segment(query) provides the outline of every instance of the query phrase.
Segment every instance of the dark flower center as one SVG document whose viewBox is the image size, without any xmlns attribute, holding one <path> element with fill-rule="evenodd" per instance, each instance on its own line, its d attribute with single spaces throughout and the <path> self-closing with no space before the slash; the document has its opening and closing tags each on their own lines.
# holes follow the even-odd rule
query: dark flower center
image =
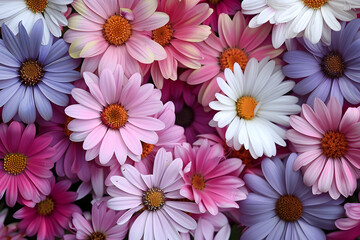
<svg viewBox="0 0 360 240">
<path fill-rule="evenodd" d="M 46 198 L 46 199 L 37 204 L 36 205 L 36 206 L 38 213 L 44 216 L 49 215 L 54 209 L 54 202 L 51 198 L 47 197 Z"/>
<path fill-rule="evenodd" d="M 27 157 L 21 154 L 15 153 L 10 153 L 6 155 L 5 154 L 4 160 L 3 167 L 6 172 L 10 174 L 15 175 L 19 174 L 23 172 L 27 164 Z"/>
<path fill-rule="evenodd" d="M 173 36 L 173 33 L 174 31 L 171 24 L 167 24 L 162 27 L 159 28 L 152 31 L 152 39 L 158 43 L 163 46 L 165 46 L 169 44 Z"/>
<path fill-rule="evenodd" d="M 21 80 L 24 85 L 33 86 L 40 82 L 44 74 L 44 71 L 42 65 L 39 64 L 37 60 L 25 60 L 27 61 L 23 62 L 20 68 L 19 72 Z"/>
<path fill-rule="evenodd" d="M 106 240 L 106 237 L 104 233 L 98 232 L 94 232 L 96 233 L 92 233 L 89 237 L 88 240 Z"/>
<path fill-rule="evenodd" d="M 285 221 L 290 222 L 298 220 L 302 215 L 303 211 L 303 207 L 302 204 L 298 198 L 292 195 L 284 195 L 279 198 L 276 204 L 276 212 L 279 218 Z"/>
<path fill-rule="evenodd" d="M 332 159 L 340 158 L 346 154 L 348 142 L 344 134 L 340 132 L 331 130 L 324 134 L 324 135 L 321 141 L 321 147 L 325 156 L 329 158 L 334 158 Z"/>
<path fill-rule="evenodd" d="M 344 60 L 343 60 L 342 56 L 337 53 L 333 52 L 331 52 L 322 58 L 321 67 L 323 72 L 327 77 L 332 79 L 341 77 L 344 74 L 345 68 Z"/>
<path fill-rule="evenodd" d="M 194 188 L 198 190 L 203 190 L 205 187 L 205 180 L 203 176 L 199 174 L 194 174 L 192 178 L 191 183 Z"/>
<path fill-rule="evenodd" d="M 147 210 L 151 211 L 155 211 L 160 209 L 164 206 L 165 202 L 165 196 L 162 190 L 158 188 L 154 187 L 154 188 L 149 189 L 145 192 L 143 194 L 142 198 L 143 204 Z"/>
<path fill-rule="evenodd" d="M 191 125 L 194 120 L 194 113 L 192 108 L 186 105 L 185 104 L 180 112 L 176 114 L 176 119 L 175 124 L 179 125 L 183 127 L 187 127 Z"/>
</svg>

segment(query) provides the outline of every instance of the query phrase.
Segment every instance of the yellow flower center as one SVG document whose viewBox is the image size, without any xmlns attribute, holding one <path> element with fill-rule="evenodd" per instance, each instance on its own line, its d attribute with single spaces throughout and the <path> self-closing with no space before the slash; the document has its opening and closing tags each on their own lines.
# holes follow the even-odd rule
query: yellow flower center
<svg viewBox="0 0 360 240">
<path fill-rule="evenodd" d="M 152 31 L 152 39 L 158 43 L 162 46 L 165 46 L 169 44 L 172 38 L 174 31 L 171 24 L 167 24 L 162 27 L 159 28 Z"/>
<path fill-rule="evenodd" d="M 305 5 L 310 8 L 316 9 L 320 9 L 325 3 L 327 3 L 328 0 L 302 0 Z"/>
<path fill-rule="evenodd" d="M 205 181 L 204 177 L 199 174 L 194 174 L 192 178 L 191 183 L 194 188 L 198 190 L 203 190 L 205 187 Z"/>
<path fill-rule="evenodd" d="M 251 167 L 253 163 L 254 159 L 251 155 L 249 151 L 250 150 L 247 150 L 242 146 L 238 151 L 234 150 L 233 149 L 230 155 L 231 158 L 237 158 L 241 159 L 243 164 L 244 164 L 248 167 Z"/>
<path fill-rule="evenodd" d="M 341 77 L 344 73 L 345 69 L 345 64 L 343 59 L 339 54 L 332 52 L 331 52 L 323 58 L 321 63 L 321 67 L 324 74 L 328 77 L 332 79 Z"/>
<path fill-rule="evenodd" d="M 324 134 L 324 135 L 321 141 L 321 147 L 325 156 L 329 158 L 334 158 L 332 159 L 340 158 L 346 154 L 347 148 L 348 143 L 344 134 L 340 132 L 331 130 Z"/>
<path fill-rule="evenodd" d="M 246 120 L 250 120 L 254 118 L 254 112 L 257 105 L 258 104 L 256 100 L 252 97 L 246 96 L 242 96 L 244 97 L 239 98 L 236 104 L 236 108 L 237 114 L 240 118 L 242 118 Z"/>
<path fill-rule="evenodd" d="M 101 118 L 103 123 L 108 127 L 116 130 L 126 125 L 127 119 L 127 111 L 121 105 L 117 104 L 113 104 L 106 107 L 105 108 L 101 114 Z"/>
<path fill-rule="evenodd" d="M 91 236 L 89 236 L 88 240 L 106 240 L 106 237 L 104 233 L 98 232 L 94 232 L 96 233 L 92 233 Z"/>
<path fill-rule="evenodd" d="M 5 154 L 3 167 L 6 172 L 10 174 L 15 175 L 19 174 L 23 172 L 27 164 L 27 157 L 21 154 L 15 153 L 10 153 L 6 155 Z"/>
<path fill-rule="evenodd" d="M 296 197 L 292 195 L 284 195 L 279 198 L 276 204 L 276 212 L 279 218 L 285 221 L 290 222 L 298 220 L 302 215 L 303 211 L 303 207 L 301 201 Z"/>
<path fill-rule="evenodd" d="M 33 12 L 36 13 L 40 12 L 40 13 L 44 11 L 44 10 L 47 6 L 48 2 L 47 0 L 25 0 L 25 2 L 28 8 L 29 9 Z"/>
<path fill-rule="evenodd" d="M 235 63 L 238 63 L 242 70 L 244 71 L 246 66 L 248 62 L 248 60 L 247 56 L 244 52 L 244 51 L 237 48 L 229 48 L 227 49 L 221 53 L 219 60 L 220 66 L 222 71 L 226 70 L 224 69 L 226 68 L 230 68 L 233 72 L 233 67 Z"/>
<path fill-rule="evenodd" d="M 44 74 L 44 72 L 43 67 L 39 64 L 37 60 L 25 60 L 27 61 L 23 62 L 20 68 L 19 73 L 21 80 L 24 85 L 33 86 L 40 82 Z"/>
<path fill-rule="evenodd" d="M 141 158 L 144 158 L 148 156 L 152 151 L 154 146 L 153 144 L 149 144 L 144 142 L 141 142 L 142 146 L 142 151 L 143 149 L 141 156 Z"/>
<path fill-rule="evenodd" d="M 103 26 L 103 35 L 105 39 L 109 44 L 117 46 L 124 44 L 131 36 L 132 32 L 132 28 L 131 25 L 128 20 L 123 17 L 119 15 L 114 15 L 109 18 Z"/>
<path fill-rule="evenodd" d="M 150 189 L 145 192 L 144 193 L 142 197 L 143 204 L 146 208 L 147 210 L 154 211 L 158 210 L 162 208 L 165 202 L 165 197 L 163 191 L 160 189 L 155 187 Z"/>
<path fill-rule="evenodd" d="M 68 125 L 73 119 L 74 121 L 74 118 L 66 116 L 66 120 L 64 124 L 64 131 L 65 135 L 69 138 L 70 136 L 73 132 L 68 129 Z"/>
<path fill-rule="evenodd" d="M 47 197 L 45 197 L 47 198 L 36 205 L 36 206 L 38 213 L 44 216 L 49 215 L 54 209 L 54 202 L 51 198 Z"/>
</svg>

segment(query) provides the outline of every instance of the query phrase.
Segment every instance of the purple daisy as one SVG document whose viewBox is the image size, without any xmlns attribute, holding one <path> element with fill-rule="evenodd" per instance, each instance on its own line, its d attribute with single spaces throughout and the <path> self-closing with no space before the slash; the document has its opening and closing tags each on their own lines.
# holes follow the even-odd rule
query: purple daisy
<svg viewBox="0 0 360 240">
<path fill-rule="evenodd" d="M 301 172 L 297 171 L 293 171 L 293 165 L 297 156 L 294 152 L 284 163 L 278 158 L 272 158 L 275 160 L 264 159 L 261 165 L 265 179 L 256 175 L 248 174 L 244 177 L 246 184 L 252 191 L 245 200 L 240 202 L 240 208 L 241 214 L 240 219 L 243 224 L 249 227 L 241 236 L 241 240 L 254 239 L 282 239 L 304 240 L 309 239 L 326 240 L 325 233 L 320 229 L 336 229 L 334 221 L 343 215 L 343 207 L 339 205 L 344 199 L 333 200 L 328 194 L 316 195 L 312 195 L 311 188 L 307 187 L 303 184 Z"/>
<path fill-rule="evenodd" d="M 73 87 L 71 82 L 80 78 L 80 73 L 74 70 L 79 65 L 79 61 L 71 58 L 68 53 L 69 48 L 63 39 L 53 40 L 51 38 L 47 45 L 41 45 L 42 38 L 44 29 L 42 20 L 38 20 L 29 34 L 20 21 L 19 26 L 19 33 L 16 37 L 4 23 L 1 28 L 3 40 L 0 39 L 0 107 L 4 106 L 2 113 L 2 118 L 4 122 L 9 122 L 17 113 L 23 122 L 28 123 L 34 123 L 37 111 L 43 119 L 50 120 L 52 116 L 52 111 L 51 102 L 60 106 L 67 106 L 69 100 L 67 94 L 70 94 Z"/>
<path fill-rule="evenodd" d="M 333 96 L 337 97 L 342 105 L 344 100 L 352 104 L 360 104 L 360 35 L 358 34 L 360 26 L 360 18 L 352 21 L 346 25 L 343 21 L 341 31 L 332 31 L 332 40 L 329 47 L 321 43 L 313 44 L 308 40 L 302 38 L 298 39 L 299 43 L 307 50 L 301 51 L 299 50 L 289 51 L 284 54 L 283 60 L 289 64 L 282 68 L 284 73 L 287 77 L 301 79 L 292 90 L 301 96 L 308 95 L 307 104 L 313 106 L 314 100 L 317 97 L 326 102 Z"/>
</svg>

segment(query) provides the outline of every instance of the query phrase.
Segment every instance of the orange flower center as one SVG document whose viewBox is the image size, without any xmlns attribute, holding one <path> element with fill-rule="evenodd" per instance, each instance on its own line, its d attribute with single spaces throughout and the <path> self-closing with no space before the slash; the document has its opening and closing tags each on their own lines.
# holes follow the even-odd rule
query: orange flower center
<svg viewBox="0 0 360 240">
<path fill-rule="evenodd" d="M 40 13 L 44 11 L 44 10 L 47 6 L 48 2 L 47 0 L 25 0 L 25 2 L 28 8 L 29 9 L 33 12 L 36 13 L 40 12 Z"/>
<path fill-rule="evenodd" d="M 167 24 L 162 27 L 159 28 L 152 31 L 152 39 L 158 43 L 162 46 L 165 46 L 169 44 L 172 38 L 174 31 L 171 24 Z"/>
<path fill-rule="evenodd" d="M 324 135 L 321 141 L 321 147 L 325 156 L 329 158 L 334 158 L 332 159 L 340 158 L 346 154 L 347 148 L 348 143 L 344 134 L 340 132 L 331 130 L 324 134 Z"/>
<path fill-rule="evenodd" d="M 23 172 L 27 164 L 27 157 L 21 154 L 15 153 L 10 153 L 6 155 L 5 154 L 4 160 L 3 167 L 6 172 L 10 174 L 15 175 L 19 174 Z"/>
<path fill-rule="evenodd" d="M 198 190 L 203 190 L 205 187 L 205 181 L 204 177 L 199 174 L 194 174 L 192 178 L 191 183 L 194 188 Z"/>
<path fill-rule="evenodd" d="M 64 124 L 64 129 L 65 135 L 69 138 L 70 136 L 73 132 L 68 129 L 68 125 L 73 119 L 74 121 L 74 118 L 66 116 L 66 120 Z"/>
<path fill-rule="evenodd" d="M 303 0 L 303 2 L 307 7 L 315 9 L 319 9 L 326 3 L 327 3 L 328 0 Z"/>
<path fill-rule="evenodd" d="M 131 25 L 128 20 L 123 17 L 119 15 L 114 15 L 109 18 L 103 26 L 103 35 L 105 39 L 109 44 L 117 46 L 124 44 L 127 40 L 131 37 L 132 31 Z"/>
<path fill-rule="evenodd" d="M 254 159 L 251 155 L 249 151 L 250 150 L 246 150 L 243 146 L 238 151 L 234 150 L 233 149 L 230 155 L 231 158 L 237 158 L 241 159 L 243 164 L 244 164 L 248 167 L 251 167 Z"/>
<path fill-rule="evenodd" d="M 142 151 L 143 149 L 141 156 L 141 158 L 144 158 L 148 156 L 152 151 L 154 146 L 153 144 L 149 144 L 144 142 L 141 142 L 142 146 Z"/>
<path fill-rule="evenodd" d="M 256 100 L 252 97 L 246 96 L 242 96 L 244 97 L 239 98 L 236 104 L 236 108 L 237 114 L 240 118 L 242 118 L 246 120 L 250 120 L 254 118 L 254 112 L 257 105 L 258 104 Z"/>
<path fill-rule="evenodd" d="M 343 59 L 339 54 L 332 52 L 329 53 L 329 54 L 325 56 L 322 60 L 321 65 L 322 70 L 326 76 L 332 79 L 341 77 L 344 73 L 345 69 L 345 64 Z"/>
<path fill-rule="evenodd" d="M 44 71 L 42 67 L 38 62 L 37 60 L 25 60 L 27 61 L 23 62 L 20 68 L 19 73 L 21 80 L 24 85 L 33 86 L 40 82 L 44 74 Z"/>
<path fill-rule="evenodd" d="M 127 119 L 127 112 L 121 105 L 117 104 L 113 104 L 104 108 L 103 112 L 101 114 L 101 118 L 103 123 L 108 127 L 116 130 L 126 125 Z"/>
<path fill-rule="evenodd" d="M 47 197 L 45 197 L 47 198 L 36 205 L 36 206 L 38 213 L 44 216 L 49 215 L 54 209 L 54 202 L 51 198 Z"/>
<path fill-rule="evenodd" d="M 292 195 L 284 195 L 279 198 L 276 204 L 276 212 L 279 218 L 285 221 L 290 222 L 298 220 L 302 215 L 303 211 L 303 207 L 301 201 L 296 197 Z"/>
<path fill-rule="evenodd" d="M 230 68 L 233 72 L 233 67 L 235 63 L 238 63 L 243 71 L 244 71 L 248 61 L 247 55 L 244 52 L 244 51 L 237 48 L 229 48 L 227 49 L 221 53 L 219 60 L 220 66 L 222 71 L 226 70 L 224 69 L 226 68 Z"/>
<path fill-rule="evenodd" d="M 216 5 L 220 2 L 222 1 L 220 0 L 209 0 L 209 1 L 212 5 Z"/>
<path fill-rule="evenodd" d="M 89 236 L 88 240 L 106 240 L 106 237 L 104 233 L 98 232 L 94 232 L 96 233 L 92 233 L 91 236 Z"/>
<path fill-rule="evenodd" d="M 158 188 L 155 187 L 150 189 L 145 192 L 144 193 L 142 197 L 143 204 L 146 208 L 147 210 L 154 211 L 158 210 L 162 208 L 165 202 L 165 196 L 162 190 Z"/>
</svg>

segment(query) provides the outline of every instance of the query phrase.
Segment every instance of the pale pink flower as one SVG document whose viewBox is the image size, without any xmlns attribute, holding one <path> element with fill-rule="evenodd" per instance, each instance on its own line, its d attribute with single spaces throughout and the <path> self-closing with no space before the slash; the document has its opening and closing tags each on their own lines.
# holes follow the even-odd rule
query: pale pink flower
<svg viewBox="0 0 360 240">
<path fill-rule="evenodd" d="M 211 237 L 215 240 L 222 240 L 229 239 L 231 230 L 229 222 L 227 218 L 223 213 L 219 212 L 218 214 L 214 216 L 208 213 L 206 213 L 199 215 L 194 215 L 194 217 L 197 221 L 198 224 L 196 229 L 192 232 L 193 237 L 194 235 L 194 239 L 209 239 L 209 237 Z"/>
<path fill-rule="evenodd" d="M 71 215 L 75 212 L 81 212 L 80 208 L 72 202 L 76 201 L 77 194 L 74 192 L 67 191 L 71 185 L 71 181 L 65 180 L 55 183 L 55 179 L 52 177 L 51 184 L 51 193 L 46 196 L 42 196 L 42 201 L 36 204 L 35 207 L 24 207 L 14 213 L 14 218 L 22 219 L 18 225 L 18 228 L 26 232 L 27 236 L 33 236 L 37 233 L 37 239 L 46 240 L 50 240 L 56 237 L 62 237 L 64 234 L 64 229 L 69 229 L 68 222 L 70 221 Z"/>
<path fill-rule="evenodd" d="M 12 223 L 10 224 L 5 226 L 4 224 L 6 216 L 7 216 L 8 210 L 6 207 L 5 209 L 1 210 L 0 213 L 0 239 L 17 240 L 26 240 L 24 237 L 25 233 L 21 233 L 17 232 L 19 231 L 18 226 L 17 228 L 18 223 Z"/>
<path fill-rule="evenodd" d="M 101 164 L 107 164 L 115 153 L 115 155 L 120 164 L 124 164 L 127 156 L 136 161 L 143 151 L 141 141 L 150 144 L 155 144 L 158 140 L 158 136 L 155 131 L 161 130 L 165 127 L 163 122 L 151 116 L 161 111 L 163 105 L 160 99 L 161 92 L 154 88 L 153 84 L 147 84 L 141 85 L 141 75 L 138 73 L 134 74 L 128 79 L 124 76 L 123 68 L 118 64 L 114 72 L 109 69 L 105 69 L 100 73 L 100 78 L 94 74 L 89 72 L 84 73 L 84 79 L 91 92 L 78 88 L 72 89 L 72 96 L 79 104 L 70 105 L 65 109 L 65 113 L 74 119 L 68 125 L 68 129 L 73 132 L 70 136 L 70 141 L 83 142 L 83 147 L 86 151 L 85 160 L 91 160 L 98 156 Z"/>
<path fill-rule="evenodd" d="M 199 60 L 203 59 L 203 55 L 200 50 L 195 44 L 197 42 L 202 42 L 208 37 L 211 32 L 211 27 L 200 24 L 209 17 L 212 12 L 207 3 L 199 3 L 200 0 L 183 1 L 175 0 L 158 0 L 159 4 L 157 10 L 165 13 L 169 15 L 169 22 L 163 26 L 152 31 L 151 34 L 152 39 L 164 47 L 167 55 L 167 58 L 155 62 L 150 66 L 144 66 L 145 68 L 150 67 L 150 72 L 156 86 L 161 89 L 163 86 L 163 80 L 166 79 L 177 80 L 177 75 L 178 65 L 193 69 L 197 69 L 201 67 Z"/>
<path fill-rule="evenodd" d="M 238 177 L 239 169 L 243 169 L 245 165 L 243 165 L 241 160 L 236 158 L 225 159 L 222 145 L 216 145 L 210 146 L 208 140 L 204 140 L 200 147 L 176 147 L 175 150 L 175 157 L 181 158 L 184 162 L 185 166 L 182 173 L 182 176 L 185 182 L 180 191 L 181 195 L 198 204 L 199 208 L 202 213 L 208 212 L 213 215 L 218 214 L 219 208 L 237 208 L 239 207 L 236 201 L 245 199 L 247 195 L 247 191 L 244 185 L 244 181 Z"/>
<path fill-rule="evenodd" d="M 143 175 L 137 169 L 130 165 L 126 164 L 122 166 L 122 176 L 114 176 L 110 179 L 114 185 L 108 188 L 108 194 L 112 197 L 108 202 L 108 207 L 115 210 L 127 210 L 119 219 L 117 223 L 121 225 L 126 224 L 131 218 L 135 219 L 133 223 L 130 227 L 129 235 L 129 239 L 180 239 L 180 233 L 185 233 L 196 228 L 196 221 L 186 213 L 199 213 L 197 204 L 190 202 L 180 200 L 184 198 L 180 194 L 180 189 L 184 182 L 179 173 L 182 168 L 182 159 L 177 159 L 173 160 L 172 154 L 166 151 L 162 148 L 156 154 L 153 171 L 151 175 Z"/>
<path fill-rule="evenodd" d="M 347 197 L 353 194 L 356 188 L 357 184 L 356 180 L 360 173 L 360 163 L 358 160 L 360 152 L 360 111 L 356 108 L 348 108 L 346 112 L 342 116 L 342 108 L 337 98 L 332 98 L 326 106 L 320 99 L 316 98 L 314 104 L 314 110 L 307 104 L 302 104 L 302 109 L 301 116 L 294 115 L 290 117 L 290 124 L 293 129 L 288 130 L 286 135 L 292 144 L 295 150 L 299 154 L 295 161 L 293 168 L 295 171 L 301 168 L 304 173 L 304 183 L 308 186 L 312 186 L 312 190 L 314 194 L 319 194 L 323 192 L 329 192 L 330 196 L 335 199 L 339 198 L 340 194 Z"/>
<path fill-rule="evenodd" d="M 116 212 L 108 208 L 107 208 L 105 200 L 100 203 L 93 203 L 91 215 L 90 219 L 79 213 L 73 213 L 71 222 L 70 227 L 74 233 L 65 235 L 63 240 L 79 240 L 98 239 L 115 240 L 119 240 L 124 239 L 128 231 L 128 224 L 122 225 L 117 225 L 116 221 L 122 214 L 122 212 Z"/>
<path fill-rule="evenodd" d="M 117 64 L 122 64 L 128 77 L 133 72 L 139 72 L 140 68 L 139 63 L 149 64 L 156 60 L 161 60 L 166 58 L 166 53 L 162 46 L 154 41 L 148 36 L 147 32 L 161 27 L 168 22 L 169 18 L 167 14 L 159 12 L 155 12 L 158 4 L 157 0 L 138 0 L 134 1 L 122 0 L 117 1 L 113 0 L 75 0 L 72 5 L 78 13 L 69 18 L 68 30 L 64 35 L 64 39 L 71 44 L 69 51 L 70 55 L 74 58 L 85 58 L 81 68 L 82 72 L 87 71 L 94 72 L 97 68 L 100 72 L 105 68 L 115 69 Z"/>
<path fill-rule="evenodd" d="M 239 10 L 232 19 L 226 14 L 220 14 L 219 19 L 219 38 L 213 33 L 203 42 L 198 44 L 200 51 L 204 53 L 204 59 L 199 62 L 203 65 L 198 70 L 189 70 L 185 71 L 184 75 L 179 78 L 185 80 L 191 85 L 202 84 L 199 94 L 199 101 L 204 106 L 208 106 L 211 100 L 215 100 L 215 93 L 221 92 L 216 81 L 217 77 L 225 79 L 223 71 L 227 68 L 233 69 L 234 63 L 238 63 L 244 72 L 248 59 L 255 58 L 259 61 L 266 57 L 273 58 L 277 57 L 283 52 L 284 48 L 274 49 L 270 41 L 269 36 L 271 28 L 270 24 L 265 24 L 257 28 L 248 28 L 248 19 L 247 21 Z"/>
</svg>

